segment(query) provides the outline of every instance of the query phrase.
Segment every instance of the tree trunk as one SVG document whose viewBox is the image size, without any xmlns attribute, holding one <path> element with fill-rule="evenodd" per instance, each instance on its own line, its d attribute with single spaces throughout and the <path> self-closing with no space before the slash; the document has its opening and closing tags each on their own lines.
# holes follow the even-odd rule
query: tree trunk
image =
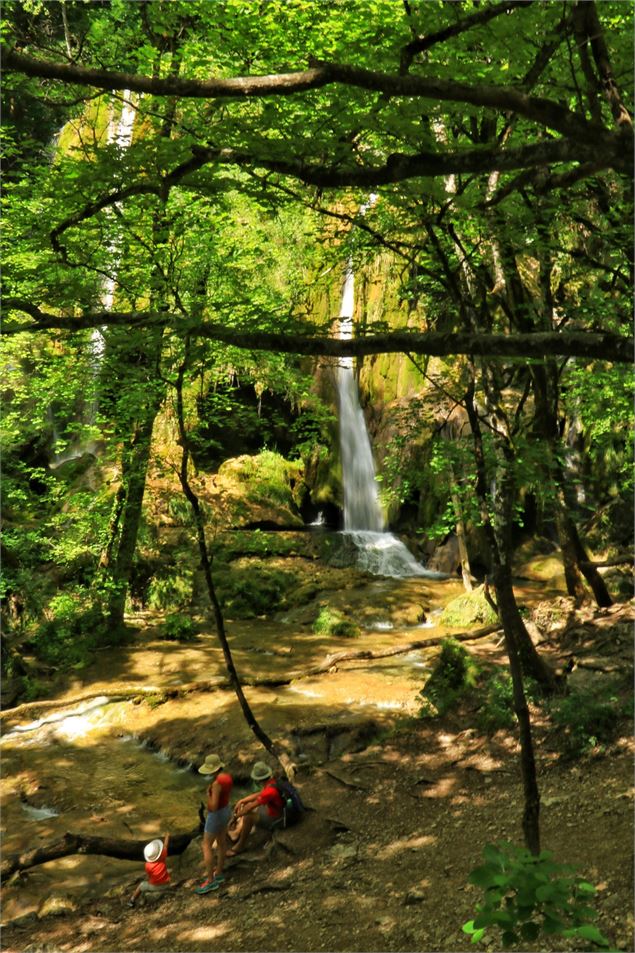
<svg viewBox="0 0 635 953">
<path fill-rule="evenodd" d="M 279 764 L 287 777 L 292 781 L 295 771 L 293 763 L 281 748 L 266 733 L 259 723 L 246 698 L 236 669 L 226 634 L 222 610 L 216 594 L 206 540 L 205 526 L 199 500 L 188 480 L 189 443 L 185 425 L 183 402 L 183 382 L 187 360 L 187 343 L 186 346 L 186 359 L 179 369 L 176 386 L 177 417 L 182 450 L 181 464 L 179 472 L 179 476 L 183 491 L 192 509 L 197 533 L 197 539 L 208 595 L 213 611 L 217 635 L 222 649 L 231 686 L 236 695 L 247 724 L 264 747 Z"/>
<path fill-rule="evenodd" d="M 451 472 L 452 487 L 451 492 L 452 503 L 454 511 L 456 523 L 455 523 L 462 577 L 465 590 L 469 592 L 473 590 L 471 569 L 470 565 L 465 533 L 465 527 L 463 519 L 461 502 L 458 494 L 455 489 L 456 485 L 456 479 L 453 466 Z"/>
<path fill-rule="evenodd" d="M 102 855 L 119 859 L 144 862 L 143 850 L 147 843 L 147 838 L 140 840 L 127 840 L 77 834 L 67 832 L 61 839 L 17 854 L 5 855 L 0 864 L 0 874 L 4 880 L 17 871 L 31 868 L 44 863 L 74 854 Z M 182 854 L 193 839 L 201 833 L 204 824 L 200 823 L 189 833 L 171 835 L 168 850 L 170 856 Z"/>
<path fill-rule="evenodd" d="M 116 553 L 111 559 L 109 569 L 112 586 L 109 602 L 108 615 L 109 625 L 115 630 L 123 628 L 125 603 L 129 585 L 141 517 L 154 424 L 163 395 L 148 406 L 145 418 L 139 425 L 124 454 L 126 459 L 122 463 L 122 484 L 125 496 L 122 507 L 121 524 Z"/>
</svg>

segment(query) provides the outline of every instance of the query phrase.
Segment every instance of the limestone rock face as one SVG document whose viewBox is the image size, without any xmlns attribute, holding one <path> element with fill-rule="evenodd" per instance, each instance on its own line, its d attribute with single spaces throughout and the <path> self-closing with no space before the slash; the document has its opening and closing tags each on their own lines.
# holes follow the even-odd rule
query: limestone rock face
<svg viewBox="0 0 635 953">
<path fill-rule="evenodd" d="M 458 542 L 456 535 L 452 534 L 446 542 L 436 548 L 427 563 L 427 568 L 432 571 L 447 573 L 453 575 L 460 569 L 460 562 Z"/>
</svg>

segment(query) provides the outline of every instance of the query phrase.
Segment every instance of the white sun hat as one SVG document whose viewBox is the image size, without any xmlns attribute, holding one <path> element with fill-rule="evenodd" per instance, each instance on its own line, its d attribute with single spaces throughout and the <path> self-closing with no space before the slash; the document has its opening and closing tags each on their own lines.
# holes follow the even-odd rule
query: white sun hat
<svg viewBox="0 0 635 953">
<path fill-rule="evenodd" d="M 155 839 L 146 845 L 144 849 L 144 856 L 147 863 L 152 863 L 158 860 L 163 850 L 163 841 L 160 839 Z"/>
</svg>

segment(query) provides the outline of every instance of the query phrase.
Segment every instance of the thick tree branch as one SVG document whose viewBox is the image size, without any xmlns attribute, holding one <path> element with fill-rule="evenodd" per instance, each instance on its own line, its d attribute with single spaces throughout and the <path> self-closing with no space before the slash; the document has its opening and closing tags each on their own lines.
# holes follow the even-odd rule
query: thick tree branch
<svg viewBox="0 0 635 953">
<path fill-rule="evenodd" d="M 141 329 L 163 324 L 173 333 L 218 341 L 240 348 L 313 356 L 328 356 L 337 358 L 385 353 L 408 353 L 441 356 L 464 354 L 497 357 L 538 359 L 558 355 L 631 363 L 633 356 L 633 339 L 609 333 L 575 332 L 566 333 L 552 332 L 505 334 L 454 333 L 400 331 L 348 339 L 341 339 L 300 333 L 252 331 L 215 323 L 196 323 L 184 321 L 182 316 L 163 312 L 109 312 L 89 313 L 76 317 L 63 316 L 44 312 L 27 301 L 7 298 L 4 302 L 6 311 L 22 311 L 34 318 L 34 323 L 15 325 L 3 323 L 2 335 L 55 329 L 76 332 L 102 326 L 120 326 Z"/>
<path fill-rule="evenodd" d="M 152 194 L 162 198 L 173 186 L 210 164 L 232 164 L 242 167 L 258 167 L 295 178 L 306 184 L 324 188 L 353 187 L 371 188 L 421 177 L 443 176 L 455 173 L 471 173 L 541 168 L 552 163 L 577 162 L 583 159 L 593 159 L 592 167 L 594 172 L 610 167 L 622 169 L 632 156 L 625 152 L 622 136 L 607 134 L 602 142 L 598 141 L 588 150 L 570 139 L 548 140 L 512 149 L 495 147 L 446 153 L 422 153 L 415 155 L 391 154 L 384 165 L 372 167 L 357 167 L 352 169 L 330 168 L 323 164 L 270 158 L 227 148 L 221 149 L 192 145 L 192 157 L 181 163 L 160 180 L 141 182 L 108 193 L 67 218 L 51 231 L 51 240 L 54 250 L 66 261 L 66 253 L 58 238 L 67 230 L 107 208 L 136 195 Z M 592 164 L 588 161 L 583 164 L 584 173 L 575 175 L 576 169 L 552 180 L 552 188 L 583 178 Z"/>
<path fill-rule="evenodd" d="M 20 72 L 26 75 L 111 90 L 118 89 L 164 96 L 176 96 L 192 98 L 239 98 L 292 95 L 334 84 L 340 84 L 393 96 L 420 97 L 440 101 L 460 102 L 518 114 L 573 138 L 589 143 L 598 135 L 604 135 L 604 128 L 588 121 L 584 116 L 548 99 L 528 95 L 517 88 L 484 84 L 470 85 L 433 77 L 393 75 L 343 64 L 317 62 L 306 70 L 275 75 L 194 80 L 178 77 L 153 77 L 107 70 L 86 68 L 37 59 L 6 47 L 2 47 L 3 70 Z"/>
<path fill-rule="evenodd" d="M 633 124 L 632 118 L 623 103 L 612 70 L 608 50 L 598 15 L 595 0 L 586 0 L 583 6 L 586 16 L 587 31 L 597 69 L 601 78 L 603 91 L 611 109 L 612 114 L 618 126 L 632 129 Z"/>
</svg>

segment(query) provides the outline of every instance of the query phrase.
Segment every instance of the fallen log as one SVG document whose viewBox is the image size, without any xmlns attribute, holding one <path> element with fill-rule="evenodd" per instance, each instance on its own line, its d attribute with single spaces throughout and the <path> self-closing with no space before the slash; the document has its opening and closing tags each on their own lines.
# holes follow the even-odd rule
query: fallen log
<svg viewBox="0 0 635 953">
<path fill-rule="evenodd" d="M 290 676 L 290 680 L 296 680 L 327 672 L 335 665 L 343 661 L 366 660 L 373 660 L 397 655 L 438 645 L 450 637 L 446 634 L 445 636 L 423 639 L 378 651 L 364 650 L 349 652 L 344 651 L 327 656 L 323 662 L 302 673 L 296 673 Z M 495 623 L 470 632 L 454 634 L 450 638 L 461 641 L 467 641 L 480 638 L 493 633 L 501 628 L 500 623 Z"/>
<path fill-rule="evenodd" d="M 68 832 L 59 840 L 17 854 L 5 855 L 0 864 L 0 876 L 5 879 L 17 871 L 34 867 L 73 854 L 101 855 L 119 859 L 144 862 L 143 850 L 148 842 L 147 838 L 140 840 L 127 840 L 85 835 Z M 188 833 L 170 835 L 168 856 L 178 855 L 184 852 L 190 843 L 202 830 L 202 823 Z"/>
</svg>

